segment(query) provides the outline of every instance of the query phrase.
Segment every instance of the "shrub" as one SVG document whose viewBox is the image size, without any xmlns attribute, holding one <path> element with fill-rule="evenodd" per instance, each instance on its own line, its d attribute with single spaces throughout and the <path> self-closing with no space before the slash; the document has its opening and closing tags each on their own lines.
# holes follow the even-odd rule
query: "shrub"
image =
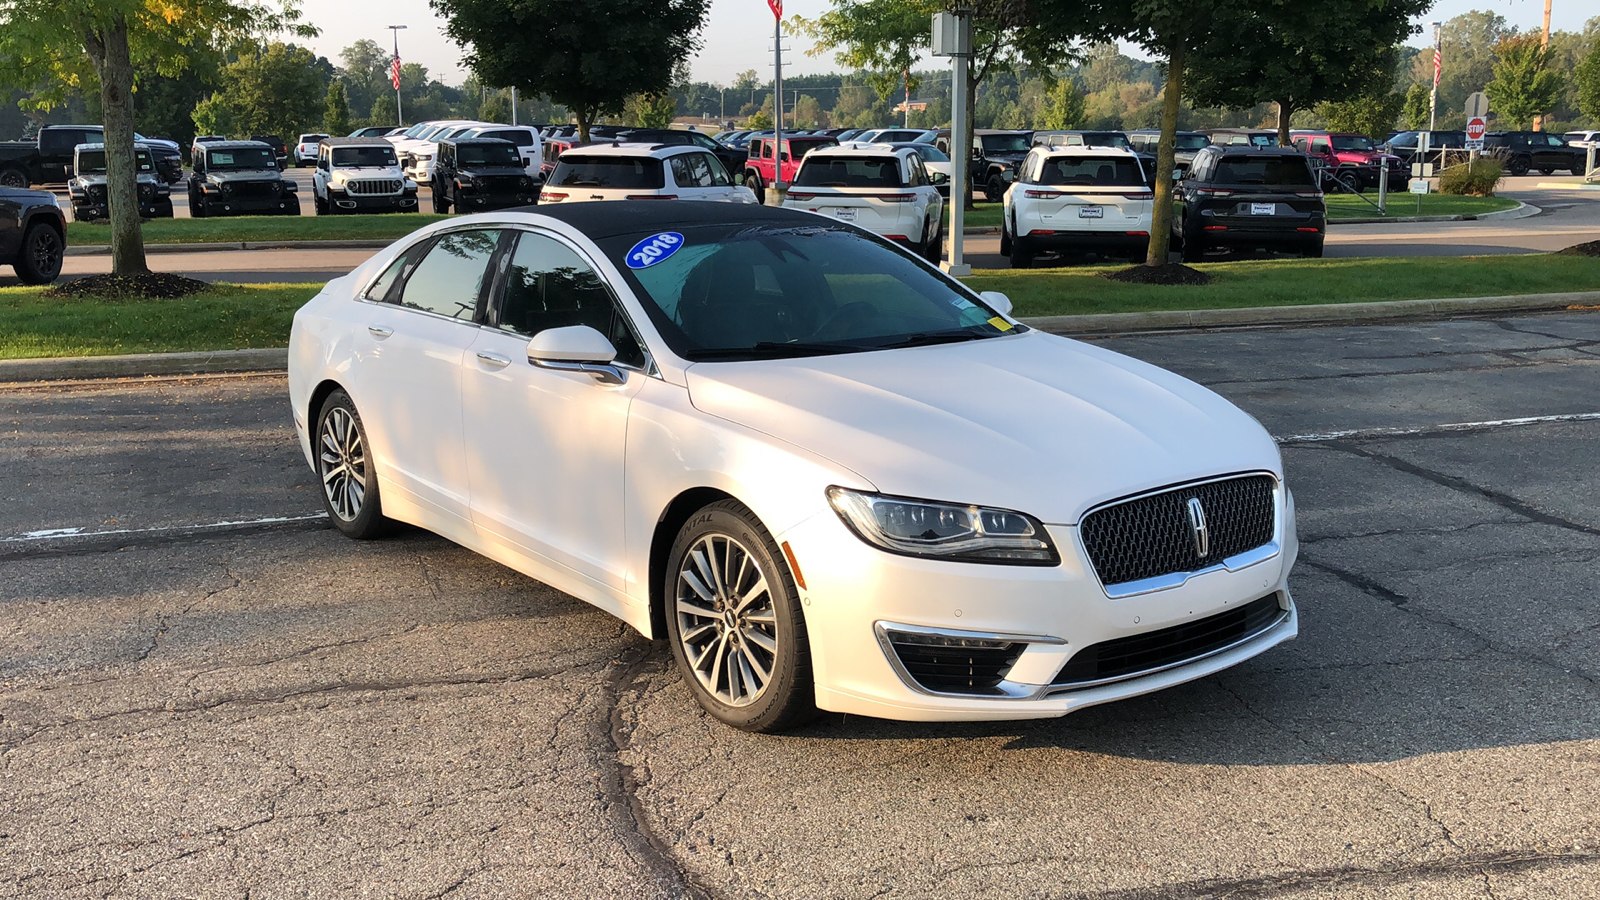
<svg viewBox="0 0 1600 900">
<path fill-rule="evenodd" d="M 1494 196 L 1494 189 L 1502 178 L 1503 165 L 1500 160 L 1488 157 L 1481 157 L 1475 161 L 1449 166 L 1441 171 L 1438 184 L 1439 193 L 1446 194 L 1481 197 Z"/>
</svg>

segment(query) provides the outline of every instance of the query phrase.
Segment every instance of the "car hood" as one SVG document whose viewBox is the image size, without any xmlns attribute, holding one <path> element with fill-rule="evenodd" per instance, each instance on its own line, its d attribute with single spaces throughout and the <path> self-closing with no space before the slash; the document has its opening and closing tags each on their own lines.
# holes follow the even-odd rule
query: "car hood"
<svg viewBox="0 0 1600 900">
<path fill-rule="evenodd" d="M 700 411 L 746 426 L 830 459 L 889 494 L 995 506 L 1028 512 L 1051 524 L 1075 524 L 1084 511 L 1104 501 L 1173 483 L 1246 470 L 1282 471 L 1275 442 L 1255 420 L 1213 392 L 1172 373 L 1102 349 L 1035 331 L 1004 338 L 908 349 L 789 360 L 693 364 L 685 372 L 691 400 Z"/>
<path fill-rule="evenodd" d="M 213 183 L 272 182 L 281 181 L 281 175 L 277 170 L 257 169 L 255 170 L 238 170 L 206 172 L 206 178 Z"/>
<path fill-rule="evenodd" d="M 523 166 L 518 165 L 512 166 L 479 166 L 465 167 L 458 169 L 461 173 L 472 177 L 487 176 L 524 176 L 528 173 Z"/>
</svg>

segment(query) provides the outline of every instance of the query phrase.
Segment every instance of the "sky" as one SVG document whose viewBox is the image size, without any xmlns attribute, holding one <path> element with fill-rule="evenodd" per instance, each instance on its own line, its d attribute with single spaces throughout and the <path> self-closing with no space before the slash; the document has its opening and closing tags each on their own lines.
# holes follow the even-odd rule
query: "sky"
<svg viewBox="0 0 1600 900">
<path fill-rule="evenodd" d="M 389 24 L 406 24 L 408 29 L 399 32 L 401 58 L 427 66 L 431 74 L 447 83 L 459 84 L 466 73 L 460 66 L 461 50 L 442 34 L 443 23 L 425 0 L 385 0 L 381 19 L 374 16 L 374 4 L 336 0 L 303 0 L 304 18 L 321 29 L 321 36 L 308 42 L 316 52 L 337 62 L 338 50 L 366 37 L 390 48 L 392 42 Z M 713 0 L 701 52 L 691 65 L 694 80 L 730 84 L 741 70 L 755 69 L 764 81 L 771 76 L 773 18 L 765 0 Z M 1521 30 L 1537 30 L 1542 26 L 1543 0 L 1441 0 L 1430 12 L 1417 20 L 1425 30 L 1408 42 L 1422 47 L 1431 43 L 1427 22 L 1442 21 L 1476 8 L 1495 11 Z M 811 41 L 795 36 L 786 38 L 785 71 L 800 74 L 827 73 L 841 69 L 830 52 L 810 57 Z M 1587 17 L 1600 14 L 1593 0 L 1553 0 L 1552 30 L 1580 31 Z M 787 0 L 784 5 L 785 16 L 815 17 L 830 7 L 828 0 Z M 604 2 L 600 0 L 575 0 L 579 2 Z"/>
</svg>

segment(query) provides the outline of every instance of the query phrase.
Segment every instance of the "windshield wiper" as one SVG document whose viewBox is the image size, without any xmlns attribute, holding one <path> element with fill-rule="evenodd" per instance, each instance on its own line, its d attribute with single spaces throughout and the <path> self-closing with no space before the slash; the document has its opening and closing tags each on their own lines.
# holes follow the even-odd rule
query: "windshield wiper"
<svg viewBox="0 0 1600 900">
<path fill-rule="evenodd" d="M 928 332 L 911 334 L 902 339 L 884 344 L 879 345 L 874 349 L 891 349 L 952 343 L 983 339 L 990 336 L 984 334 L 968 331 L 956 331 L 954 332 Z"/>
</svg>

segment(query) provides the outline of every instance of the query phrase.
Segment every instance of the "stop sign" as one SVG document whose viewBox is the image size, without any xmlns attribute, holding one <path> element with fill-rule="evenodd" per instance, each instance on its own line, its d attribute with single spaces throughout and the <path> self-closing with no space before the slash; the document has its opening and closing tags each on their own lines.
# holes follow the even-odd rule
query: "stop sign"
<svg viewBox="0 0 1600 900">
<path fill-rule="evenodd" d="M 1477 141 L 1481 141 L 1485 135 L 1486 129 L 1486 120 L 1482 117 L 1473 117 L 1468 120 L 1465 131 L 1466 136 L 1468 140 Z"/>
</svg>

